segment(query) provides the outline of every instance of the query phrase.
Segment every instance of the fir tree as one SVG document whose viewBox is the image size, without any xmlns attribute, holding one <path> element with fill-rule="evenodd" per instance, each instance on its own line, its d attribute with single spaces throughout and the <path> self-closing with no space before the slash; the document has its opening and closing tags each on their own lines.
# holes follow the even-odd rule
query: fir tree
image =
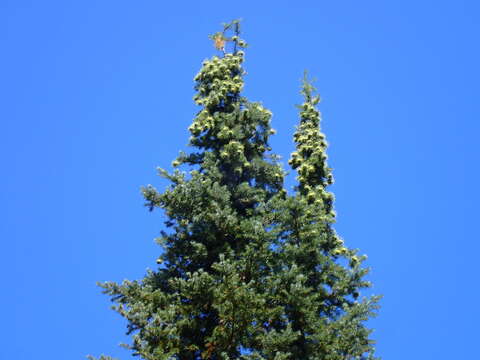
<svg viewBox="0 0 480 360">
<path fill-rule="evenodd" d="M 334 196 L 326 188 L 333 183 L 333 176 L 327 162 L 327 144 L 325 136 L 320 129 L 320 113 L 316 107 L 320 100 L 319 96 L 315 94 L 315 89 L 305 74 L 301 91 L 305 101 L 299 106 L 300 114 L 300 123 L 294 135 L 296 149 L 288 163 L 298 172 L 296 194 L 285 201 L 285 211 L 282 223 L 284 230 L 281 251 L 285 269 L 280 276 L 287 285 L 284 298 L 286 314 L 297 338 L 290 348 L 292 359 L 329 359 L 333 360 L 373 358 L 373 342 L 368 338 L 371 331 L 364 326 L 364 322 L 377 310 L 378 295 L 367 299 L 359 300 L 359 289 L 371 286 L 364 278 L 369 270 L 360 266 L 366 256 L 357 256 L 357 250 L 348 249 L 332 227 L 336 216 L 333 206 Z"/>
<path fill-rule="evenodd" d="M 299 174 L 296 194 L 289 196 L 283 187 L 284 173 L 269 145 L 269 136 L 275 132 L 270 126 L 272 114 L 259 103 L 251 102 L 241 95 L 244 72 L 242 66 L 246 44 L 240 37 L 240 24 L 236 20 L 211 37 L 220 55 L 204 61 L 201 69 L 195 78 L 197 93 L 193 100 L 201 107 L 189 129 L 192 152 L 182 153 L 172 162 L 176 170 L 171 173 L 160 169 L 159 174 L 170 181 L 170 187 L 162 193 L 149 185 L 142 190 L 150 210 L 161 208 L 167 214 L 166 229 L 158 240 L 163 250 L 157 261 L 158 269 L 149 271 L 140 281 L 108 282 L 100 285 L 115 303 L 114 309 L 127 319 L 128 334 L 132 334 L 132 343 L 124 346 L 145 360 L 190 359 L 343 359 L 359 359 L 372 353 L 368 330 L 363 325 L 375 308 L 376 298 L 358 301 L 359 289 L 369 286 L 362 278 L 368 272 L 360 266 L 363 258 L 345 247 L 332 228 L 334 222 L 333 195 L 325 189 L 333 180 L 326 162 L 326 142 L 319 130 L 320 115 L 316 108 L 319 98 L 312 94 L 313 87 L 305 80 L 303 87 L 305 102 L 301 107 L 301 122 L 295 135 L 297 149 L 290 162 Z"/>
</svg>

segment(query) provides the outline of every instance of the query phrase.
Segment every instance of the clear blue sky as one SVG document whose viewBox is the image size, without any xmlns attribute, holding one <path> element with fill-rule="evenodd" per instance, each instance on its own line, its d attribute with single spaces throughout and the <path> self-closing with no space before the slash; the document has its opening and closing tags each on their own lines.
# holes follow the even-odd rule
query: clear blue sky
<svg viewBox="0 0 480 360">
<path fill-rule="evenodd" d="M 193 79 L 203 60 L 216 52 L 206 36 L 220 29 L 219 23 L 240 17 L 244 19 L 244 38 L 249 42 L 245 96 L 261 102 L 273 112 L 274 150 L 285 159 L 293 149 L 291 137 L 297 118 L 294 104 L 300 102 L 299 81 L 305 68 L 315 77 L 322 97 L 323 128 L 330 143 L 330 163 L 334 169 L 338 231 L 348 245 L 368 254 L 374 293 L 384 294 L 380 316 L 371 322 L 379 355 L 388 360 L 477 359 L 480 244 L 478 235 L 479 171 L 479 3 L 473 0 L 315 1 L 42 1 L 4 0 L 0 2 L 1 226 L 1 359 L 23 360 L 82 359 L 87 354 L 105 353 L 125 359 L 132 357 L 116 345 L 125 340 L 125 322 L 109 308 L 109 301 L 94 284 L 98 281 L 142 278 L 147 267 L 153 268 L 160 249 L 153 242 L 163 225 L 161 212 L 147 213 L 138 187 L 151 183 L 162 189 L 165 184 L 155 174 L 156 165 L 168 168 L 180 149 L 184 149 L 189 135 L 186 130 L 197 109 L 192 101 Z"/>
</svg>

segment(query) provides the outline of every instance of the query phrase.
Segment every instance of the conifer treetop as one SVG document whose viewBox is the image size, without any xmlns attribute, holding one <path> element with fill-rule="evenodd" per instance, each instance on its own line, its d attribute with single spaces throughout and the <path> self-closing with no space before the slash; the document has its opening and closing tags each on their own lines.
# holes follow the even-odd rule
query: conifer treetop
<svg viewBox="0 0 480 360">
<path fill-rule="evenodd" d="M 174 171 L 159 170 L 161 176 L 169 180 L 169 186 L 161 193 L 150 185 L 141 189 L 150 211 L 158 207 L 165 212 L 165 226 L 157 240 L 162 249 L 157 260 L 158 268 L 147 272 L 141 280 L 101 283 L 103 290 L 115 304 L 112 308 L 127 320 L 127 334 L 131 336 L 131 344 L 125 345 L 134 355 L 146 360 L 295 360 L 299 359 L 358 360 L 373 359 L 373 346 L 364 323 L 375 311 L 378 298 L 360 299 L 359 290 L 371 286 L 363 278 L 369 271 L 360 266 L 364 258 L 356 256 L 356 251 L 345 247 L 334 231 L 333 195 L 326 189 L 334 181 L 327 161 L 325 136 L 320 129 L 321 116 L 316 107 L 320 100 L 310 80 L 304 75 L 301 92 L 305 101 L 299 106 L 300 122 L 293 137 L 297 147 L 289 162 L 298 173 L 296 193 L 288 196 L 283 184 L 285 173 L 269 145 L 269 138 L 274 132 L 270 125 L 272 113 L 261 105 L 242 96 L 244 49 L 247 45 L 240 37 L 240 21 L 223 24 L 223 30 L 210 36 L 220 53 L 204 61 L 195 79 L 195 103 L 200 107 L 190 126 L 190 153 L 183 152 L 173 161 Z M 106 355 L 98 360 L 114 360 Z"/>
<path fill-rule="evenodd" d="M 304 102 L 298 106 L 300 113 L 300 122 L 294 134 L 294 140 L 296 144 L 296 151 L 292 153 L 289 162 L 293 169 L 296 169 L 298 174 L 297 178 L 298 182 L 297 190 L 301 194 L 307 197 L 309 202 L 320 201 L 324 202 L 326 212 L 334 216 L 332 205 L 333 203 L 333 195 L 325 189 L 334 182 L 332 171 L 327 162 L 328 157 L 326 153 L 328 145 L 325 136 L 320 129 L 321 115 L 319 111 L 316 107 L 320 100 L 312 81 L 308 79 L 306 71 L 302 81 L 301 93 L 304 97 Z"/>
</svg>

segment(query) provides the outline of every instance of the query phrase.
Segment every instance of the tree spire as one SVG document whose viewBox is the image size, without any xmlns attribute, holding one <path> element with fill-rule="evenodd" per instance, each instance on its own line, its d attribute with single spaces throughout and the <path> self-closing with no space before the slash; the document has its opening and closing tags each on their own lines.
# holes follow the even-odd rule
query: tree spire
<svg viewBox="0 0 480 360">
<path fill-rule="evenodd" d="M 102 284 L 105 293 L 109 294 L 116 303 L 115 309 L 128 320 L 128 332 L 133 335 L 133 343 L 127 347 L 146 360 L 237 359 L 240 355 L 241 346 L 247 346 L 261 329 L 272 310 L 265 308 L 264 289 L 267 275 L 271 272 L 271 244 L 276 235 L 270 228 L 271 222 L 266 216 L 269 202 L 282 189 L 284 172 L 271 154 L 268 139 L 273 133 L 270 124 L 272 114 L 260 104 L 251 102 L 241 95 L 244 71 L 243 66 L 245 42 L 239 38 L 240 31 L 238 21 L 225 25 L 221 35 L 225 41 L 233 43 L 233 51 L 204 61 L 199 73 L 194 77 L 196 94 L 193 99 L 200 109 L 189 128 L 191 152 L 181 154 L 173 161 L 174 173 L 160 169 L 160 175 L 171 181 L 170 187 L 161 193 L 152 186 L 144 187 L 143 192 L 149 209 L 162 208 L 167 216 L 166 227 L 158 241 L 164 250 L 158 259 L 159 269 L 148 273 L 141 281 L 126 281 L 121 284 L 111 282 Z M 233 37 L 227 37 L 233 30 Z"/>
<path fill-rule="evenodd" d="M 321 201 L 324 205 L 325 212 L 334 216 L 332 206 L 334 196 L 325 189 L 334 182 L 333 176 L 330 168 L 327 162 L 328 157 L 326 153 L 328 145 L 325 136 L 320 129 L 321 115 L 319 111 L 316 107 L 320 100 L 320 96 L 316 94 L 316 90 L 311 80 L 309 81 L 306 70 L 302 82 L 301 92 L 304 97 L 304 102 L 298 106 L 300 113 L 300 122 L 294 135 L 294 140 L 296 144 L 296 151 L 292 153 L 289 163 L 298 173 L 297 179 L 299 183 L 297 189 L 299 193 L 307 197 L 309 202 L 317 201 Z"/>
<path fill-rule="evenodd" d="M 301 92 L 305 101 L 299 106 L 300 122 L 294 135 L 297 150 L 292 154 L 289 164 L 298 172 L 296 194 L 285 202 L 287 213 L 283 225 L 285 242 L 282 247 L 284 261 L 289 265 L 280 277 L 296 280 L 295 296 L 285 299 L 287 312 L 292 328 L 298 335 L 291 347 L 295 359 L 306 358 L 322 358 L 336 360 L 373 358 L 373 342 L 369 340 L 370 330 L 366 328 L 363 322 L 374 315 L 379 297 L 359 299 L 360 289 L 370 287 L 370 283 L 363 279 L 369 270 L 361 267 L 362 261 L 367 257 L 357 256 L 357 250 L 348 249 L 337 235 L 332 226 L 335 221 L 335 214 L 333 210 L 333 196 L 326 188 L 333 183 L 333 176 L 327 162 L 327 142 L 320 128 L 321 115 L 316 107 L 321 100 L 312 83 L 305 72 L 302 83 Z"/>
</svg>

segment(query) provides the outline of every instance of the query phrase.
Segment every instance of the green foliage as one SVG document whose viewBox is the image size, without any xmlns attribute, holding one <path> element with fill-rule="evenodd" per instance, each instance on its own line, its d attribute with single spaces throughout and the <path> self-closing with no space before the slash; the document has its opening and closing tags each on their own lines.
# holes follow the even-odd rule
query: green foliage
<svg viewBox="0 0 480 360">
<path fill-rule="evenodd" d="M 88 358 L 86 359 L 93 360 L 117 360 L 109 356 L 101 355 L 98 359 L 90 355 L 86 357 Z"/>
<path fill-rule="evenodd" d="M 316 108 L 320 99 L 305 75 L 302 90 L 305 101 L 300 107 L 300 123 L 294 136 L 297 148 L 289 162 L 298 173 L 298 184 L 295 194 L 288 195 L 283 186 L 284 172 L 271 152 L 269 137 L 275 132 L 270 126 L 272 114 L 260 104 L 251 102 L 241 95 L 244 71 L 242 66 L 246 44 L 240 37 L 239 21 L 234 21 L 212 36 L 216 46 L 223 54 L 204 61 L 201 69 L 195 78 L 197 95 L 193 99 L 201 108 L 189 128 L 191 153 L 181 153 L 173 163 L 176 169 L 171 173 L 161 168 L 158 173 L 172 183 L 165 191 L 159 192 L 152 185 L 141 189 L 150 209 L 160 208 L 167 214 L 166 229 L 157 241 L 164 249 L 157 261 L 159 269 L 147 273 L 140 281 L 109 282 L 100 284 L 115 304 L 113 308 L 128 320 L 127 333 L 132 336 L 132 343 L 126 346 L 135 355 L 147 360 L 188 359 L 322 359 L 337 360 L 373 358 L 373 343 L 369 338 L 370 331 L 364 324 L 376 311 L 378 297 L 360 299 L 359 292 L 370 285 L 363 278 L 369 271 L 361 266 L 364 258 L 345 246 L 332 227 L 335 220 L 332 194 L 326 189 L 333 181 L 326 154 L 327 143 L 320 129 L 320 114 Z M 225 52 L 231 42 L 231 52 Z"/>
</svg>

